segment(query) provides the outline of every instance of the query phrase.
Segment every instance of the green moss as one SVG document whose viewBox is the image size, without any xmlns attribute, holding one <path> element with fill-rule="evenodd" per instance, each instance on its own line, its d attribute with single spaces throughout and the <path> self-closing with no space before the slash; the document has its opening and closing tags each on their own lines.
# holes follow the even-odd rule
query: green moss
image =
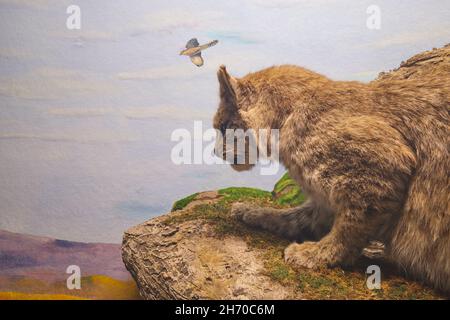
<svg viewBox="0 0 450 320">
<path fill-rule="evenodd" d="M 222 202 L 218 203 L 208 204 L 202 204 L 196 205 L 193 209 L 188 211 L 181 214 L 174 214 L 168 215 L 164 222 L 168 224 L 172 224 L 199 219 L 206 219 L 214 221 L 217 221 L 222 219 L 226 219 L 226 215 L 229 211 L 229 204 L 228 206 Z"/>
<path fill-rule="evenodd" d="M 189 203 L 193 201 L 198 194 L 199 193 L 195 193 L 186 197 L 176 201 L 173 205 L 171 211 L 174 211 L 184 209 Z"/>
<path fill-rule="evenodd" d="M 303 203 L 306 199 L 306 197 L 297 184 L 293 179 L 291 179 L 287 172 L 283 176 L 275 185 L 272 194 L 274 197 L 276 203 L 285 206 L 287 205 L 292 206 L 297 206 Z"/>
<path fill-rule="evenodd" d="M 250 199 L 271 199 L 271 193 L 267 191 L 259 189 L 254 188 L 242 187 L 232 187 L 228 188 L 222 189 L 218 191 L 219 194 L 224 196 L 227 201 L 238 201 Z"/>
<path fill-rule="evenodd" d="M 317 290 L 321 290 L 321 292 L 326 294 L 329 293 L 329 290 L 335 290 L 340 287 L 336 281 L 332 279 L 325 276 L 320 275 L 316 275 L 312 273 L 308 272 L 303 272 L 298 275 L 299 286 L 305 290 L 308 288 Z"/>
<path fill-rule="evenodd" d="M 276 266 L 275 266 L 271 272 L 271 277 L 276 280 L 281 282 L 289 278 L 290 275 L 289 270 L 285 265 L 281 264 L 280 264 Z"/>
<path fill-rule="evenodd" d="M 302 204 L 306 199 L 305 195 L 302 193 L 300 189 L 297 190 L 293 188 L 286 193 L 282 196 L 280 198 L 276 199 L 276 202 L 281 205 L 286 205 L 297 206 Z"/>
<path fill-rule="evenodd" d="M 403 284 L 398 284 L 390 288 L 389 292 L 391 297 L 394 299 L 400 299 L 406 295 L 407 295 L 407 287 Z"/>
<path fill-rule="evenodd" d="M 283 284 L 284 285 L 292 285 L 295 281 L 295 273 L 292 268 L 285 264 L 283 257 L 283 250 L 284 246 L 277 246 L 268 248 L 263 257 L 264 267 L 268 276 L 274 280 Z"/>
<path fill-rule="evenodd" d="M 286 206 L 294 206 L 299 205 L 304 202 L 306 198 L 294 180 L 292 180 L 289 176 L 287 172 L 276 184 L 272 193 L 261 189 L 245 187 L 231 187 L 218 190 L 218 194 L 224 197 L 223 201 L 229 202 L 263 200 L 279 205 Z M 194 200 L 199 193 L 198 192 L 176 201 L 173 205 L 171 211 L 175 211 L 183 209 Z"/>
<path fill-rule="evenodd" d="M 288 186 L 295 184 L 295 183 L 290 177 L 287 171 L 282 177 L 275 185 L 273 191 L 276 194 L 280 193 L 283 190 Z"/>
</svg>

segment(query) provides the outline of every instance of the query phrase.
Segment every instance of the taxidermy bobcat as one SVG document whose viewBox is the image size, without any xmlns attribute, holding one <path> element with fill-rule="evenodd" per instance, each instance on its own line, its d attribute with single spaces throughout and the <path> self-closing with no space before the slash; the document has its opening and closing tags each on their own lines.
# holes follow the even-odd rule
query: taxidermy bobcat
<svg viewBox="0 0 450 320">
<path fill-rule="evenodd" d="M 299 207 L 286 209 L 259 208 L 246 204 L 235 204 L 231 212 L 248 225 L 265 229 L 300 242 L 292 244 L 285 249 L 285 260 L 295 267 L 317 268 L 324 266 L 349 265 L 357 259 L 370 240 L 379 240 L 385 243 L 387 256 L 411 275 L 446 293 L 450 293 L 450 161 L 449 157 L 450 47 L 446 46 L 442 61 L 418 66 L 416 70 L 402 77 L 385 77 L 368 83 L 333 81 L 321 75 L 297 66 L 287 65 L 267 68 L 238 79 L 230 76 L 223 65 L 218 71 L 220 90 L 220 104 L 214 119 L 214 127 L 224 133 L 226 129 L 279 129 L 279 157 L 291 176 L 308 196 L 308 201 Z M 253 164 L 232 164 L 236 170 L 249 170 Z M 226 144 L 217 154 L 224 158 L 227 152 Z"/>
</svg>

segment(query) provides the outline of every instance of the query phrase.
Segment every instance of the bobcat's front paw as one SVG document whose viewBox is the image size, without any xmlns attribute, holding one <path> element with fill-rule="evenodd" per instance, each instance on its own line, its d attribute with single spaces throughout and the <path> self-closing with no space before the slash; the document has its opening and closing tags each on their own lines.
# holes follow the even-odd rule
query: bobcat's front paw
<svg viewBox="0 0 450 320">
<path fill-rule="evenodd" d="M 261 228 L 261 227 L 265 229 L 270 230 L 270 229 L 267 225 L 268 221 L 267 216 L 267 211 L 265 208 L 261 208 L 254 205 L 243 203 L 233 203 L 231 210 L 231 215 L 248 226 L 252 227 Z"/>
<path fill-rule="evenodd" d="M 236 218 L 241 221 L 244 220 L 244 216 L 245 214 L 250 212 L 254 207 L 250 205 L 245 203 L 237 202 L 238 203 L 233 203 L 231 209 L 231 216 Z"/>
<path fill-rule="evenodd" d="M 294 267 L 301 268 L 320 269 L 318 268 L 330 266 L 334 264 L 331 253 L 325 248 L 321 247 L 320 243 L 316 242 L 305 242 L 301 244 L 294 243 L 290 245 L 285 249 L 284 254 L 285 262 L 292 265 Z"/>
</svg>

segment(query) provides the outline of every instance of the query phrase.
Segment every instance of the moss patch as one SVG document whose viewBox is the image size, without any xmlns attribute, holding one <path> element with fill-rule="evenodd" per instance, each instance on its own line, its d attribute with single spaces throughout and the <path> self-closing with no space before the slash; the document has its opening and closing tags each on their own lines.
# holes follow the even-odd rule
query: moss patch
<svg viewBox="0 0 450 320">
<path fill-rule="evenodd" d="M 289 174 L 286 172 L 280 180 L 276 183 L 272 192 L 275 202 L 281 205 L 297 206 L 303 203 L 306 199 L 306 197 L 297 184 L 294 180 L 290 178 Z"/>
<path fill-rule="evenodd" d="M 176 201 L 173 205 L 171 211 L 175 211 L 184 209 L 187 205 L 193 201 L 198 194 L 197 192 L 186 197 Z"/>
<path fill-rule="evenodd" d="M 228 188 L 222 189 L 218 191 L 219 194 L 224 196 L 227 201 L 238 201 L 252 199 L 267 199 L 267 200 L 271 199 L 272 195 L 270 192 L 263 190 L 255 188 L 241 187 L 232 187 Z"/>
<path fill-rule="evenodd" d="M 299 205 L 305 201 L 306 197 L 296 183 L 296 182 L 289 177 L 287 172 L 276 184 L 272 192 L 255 188 L 243 187 L 231 187 L 218 190 L 219 195 L 223 196 L 223 201 L 230 202 L 258 200 L 263 200 L 277 206 L 295 206 Z M 195 199 L 199 193 L 198 192 L 176 201 L 173 205 L 171 211 L 183 210 L 188 204 L 195 200 Z"/>
<path fill-rule="evenodd" d="M 220 220 L 224 220 L 230 208 L 222 202 L 219 203 L 207 204 L 197 204 L 194 208 L 185 211 L 180 214 L 175 213 L 175 214 L 168 215 L 164 222 L 164 223 L 168 224 L 172 224 L 181 223 L 186 221 L 190 221 L 198 219 L 206 219 L 213 222 L 217 222 Z"/>
</svg>

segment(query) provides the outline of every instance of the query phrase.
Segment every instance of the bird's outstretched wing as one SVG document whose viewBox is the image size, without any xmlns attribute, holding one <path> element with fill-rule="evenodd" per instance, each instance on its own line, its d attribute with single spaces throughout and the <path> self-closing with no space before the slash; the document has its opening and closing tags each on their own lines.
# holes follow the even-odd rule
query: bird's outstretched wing
<svg viewBox="0 0 450 320">
<path fill-rule="evenodd" d="M 197 66 L 199 67 L 202 66 L 204 62 L 202 57 L 201 56 L 201 52 L 197 52 L 199 53 L 190 56 L 191 61 Z"/>
<path fill-rule="evenodd" d="M 218 42 L 218 40 L 213 40 L 215 41 L 212 41 L 206 44 L 202 45 L 199 47 L 201 51 L 202 50 L 203 50 L 213 46 L 217 44 Z"/>
<path fill-rule="evenodd" d="M 195 47 L 198 47 L 199 46 L 199 42 L 198 42 L 197 38 L 193 38 L 191 39 L 187 42 L 186 47 L 187 49 Z"/>
</svg>

